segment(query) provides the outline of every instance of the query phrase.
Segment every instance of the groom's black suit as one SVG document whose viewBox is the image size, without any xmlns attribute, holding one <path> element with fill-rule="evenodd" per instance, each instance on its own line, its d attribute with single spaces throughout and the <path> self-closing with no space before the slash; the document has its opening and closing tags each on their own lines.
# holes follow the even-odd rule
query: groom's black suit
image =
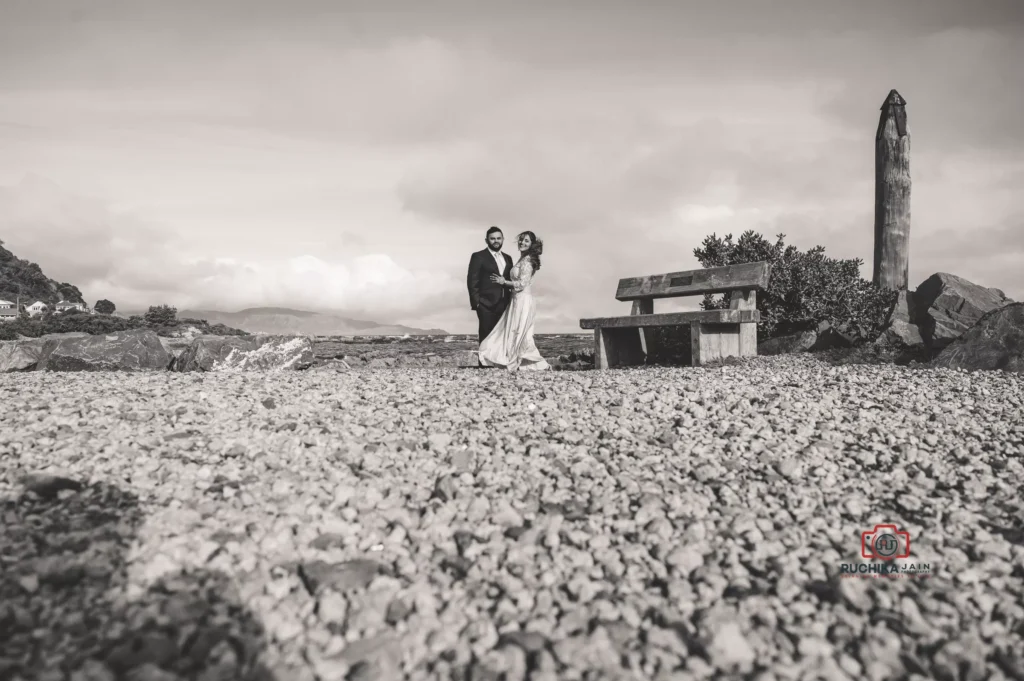
<svg viewBox="0 0 1024 681">
<path fill-rule="evenodd" d="M 476 311 L 479 321 L 479 341 L 483 340 L 497 324 L 508 305 L 510 298 L 509 289 L 491 281 L 491 274 L 499 274 L 506 279 L 510 279 L 510 273 L 513 263 L 510 255 L 502 254 L 505 262 L 504 268 L 499 272 L 498 264 L 489 247 L 472 254 L 469 265 L 467 280 L 471 309 Z"/>
</svg>

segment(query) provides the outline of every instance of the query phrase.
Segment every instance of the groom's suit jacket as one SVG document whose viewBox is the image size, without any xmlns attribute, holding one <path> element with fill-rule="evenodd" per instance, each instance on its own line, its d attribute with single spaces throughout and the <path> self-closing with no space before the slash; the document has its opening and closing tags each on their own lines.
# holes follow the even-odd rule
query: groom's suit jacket
<svg viewBox="0 0 1024 681">
<path fill-rule="evenodd" d="M 476 310 L 480 307 L 490 310 L 494 310 L 506 303 L 510 296 L 509 289 L 489 280 L 492 274 L 499 274 L 508 280 L 513 263 L 510 256 L 503 253 L 505 264 L 503 270 L 499 272 L 498 265 L 488 247 L 472 254 L 469 265 L 467 280 L 471 309 Z"/>
</svg>

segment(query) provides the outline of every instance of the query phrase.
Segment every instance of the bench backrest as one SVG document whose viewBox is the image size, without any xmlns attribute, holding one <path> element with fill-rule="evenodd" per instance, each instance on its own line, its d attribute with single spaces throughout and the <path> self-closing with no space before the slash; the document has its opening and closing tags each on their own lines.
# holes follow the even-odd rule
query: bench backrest
<svg viewBox="0 0 1024 681">
<path fill-rule="evenodd" d="M 656 275 L 620 279 L 615 299 L 622 301 L 630 301 L 674 297 L 711 293 L 725 293 L 735 291 L 763 289 L 767 287 L 771 267 L 767 261 L 756 262 Z"/>
</svg>

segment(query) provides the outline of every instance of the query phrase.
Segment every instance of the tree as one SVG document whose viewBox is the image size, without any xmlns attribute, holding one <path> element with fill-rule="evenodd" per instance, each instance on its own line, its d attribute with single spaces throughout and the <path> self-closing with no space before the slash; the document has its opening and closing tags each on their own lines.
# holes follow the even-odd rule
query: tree
<svg viewBox="0 0 1024 681">
<path fill-rule="evenodd" d="M 752 231 L 746 231 L 734 244 L 731 233 L 723 239 L 712 234 L 703 241 L 703 248 L 694 249 L 694 255 L 705 268 L 768 260 L 772 268 L 767 290 L 757 294 L 757 308 L 762 315 L 758 328 L 759 337 L 766 338 L 816 326 L 824 321 L 858 341 L 874 340 L 881 333 L 887 316 L 895 301 L 897 293 L 880 287 L 860 277 L 861 259 L 838 260 L 826 257 L 822 246 L 817 246 L 802 254 L 795 246 L 785 246 L 783 234 L 778 235 L 775 244 Z M 705 295 L 704 309 L 721 309 L 728 306 L 728 302 Z"/>
<path fill-rule="evenodd" d="M 165 326 L 175 324 L 177 311 L 175 307 L 164 305 L 158 306 L 151 306 L 144 315 L 145 322 L 152 326 Z"/>
<path fill-rule="evenodd" d="M 84 299 L 79 289 L 75 286 L 65 282 L 63 282 L 56 285 L 58 294 L 62 296 L 65 301 L 72 302 L 79 302 L 84 303 Z"/>
<path fill-rule="evenodd" d="M 94 307 L 95 312 L 101 314 L 113 314 L 117 308 L 114 303 L 106 299 L 102 299 L 97 301 Z"/>
</svg>

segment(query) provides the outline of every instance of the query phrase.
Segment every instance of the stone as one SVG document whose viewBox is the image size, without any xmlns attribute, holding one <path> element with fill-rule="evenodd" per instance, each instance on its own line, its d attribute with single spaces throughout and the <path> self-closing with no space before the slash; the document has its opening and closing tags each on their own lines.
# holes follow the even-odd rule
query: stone
<svg viewBox="0 0 1024 681">
<path fill-rule="evenodd" d="M 136 329 L 107 334 L 46 339 L 43 346 L 35 369 L 49 371 L 94 371 L 113 370 L 124 371 L 167 370 L 173 358 L 164 348 L 155 332 L 148 329 Z"/>
<path fill-rule="evenodd" d="M 916 320 L 916 303 L 913 292 L 905 291 L 900 291 L 896 301 L 888 317 L 883 331 L 875 342 L 879 345 L 884 344 L 908 347 L 917 347 L 925 344 Z"/>
<path fill-rule="evenodd" d="M 159 339 L 165 350 L 171 355 L 176 358 L 182 354 L 188 347 L 191 343 L 192 337 L 188 336 L 184 337 L 168 337 L 160 336 Z"/>
<path fill-rule="evenodd" d="M 317 594 L 324 588 L 331 588 L 340 592 L 344 592 L 363 588 L 370 584 L 374 577 L 382 571 L 382 565 L 375 561 L 367 559 L 355 559 L 334 564 L 319 560 L 303 563 L 299 568 L 300 574 L 310 593 Z"/>
<path fill-rule="evenodd" d="M 26 340 L 0 341 L 0 373 L 5 373 L 21 371 L 27 371 L 35 369 L 40 358 L 45 339 L 40 338 Z"/>
<path fill-rule="evenodd" d="M 814 346 L 817 339 L 817 333 L 813 331 L 803 331 L 801 332 L 767 339 L 758 345 L 757 350 L 758 355 L 766 356 L 804 352 L 808 351 Z"/>
<path fill-rule="evenodd" d="M 180 372 L 196 371 L 297 370 L 309 368 L 315 361 L 312 339 L 307 337 L 272 336 L 268 335 L 246 336 L 228 336 L 202 335 L 192 340 L 188 347 L 175 359 L 173 369 Z"/>
<path fill-rule="evenodd" d="M 816 335 L 816 339 L 810 351 L 819 351 L 840 348 L 848 348 L 854 346 L 854 340 L 846 333 L 827 322 L 823 322 L 818 325 Z"/>
<path fill-rule="evenodd" d="M 79 481 L 67 477 L 47 474 L 28 474 L 22 479 L 22 483 L 27 491 L 31 492 L 44 499 L 54 499 L 62 491 L 68 490 L 77 492 L 83 488 L 83 484 Z"/>
<path fill-rule="evenodd" d="M 732 621 L 718 623 L 705 646 L 709 660 L 718 669 L 724 671 L 749 671 L 752 667 L 756 658 L 756 654 L 738 624 Z"/>
<path fill-rule="evenodd" d="M 936 273 L 919 285 L 913 296 L 912 317 L 916 318 L 922 337 L 930 348 L 941 348 L 946 346 L 973 326 L 987 313 L 1013 303 L 1001 291 L 980 286 L 960 277 L 946 273 Z"/>
<path fill-rule="evenodd" d="M 1024 373 L 1024 303 L 1012 303 L 985 314 L 972 328 L 945 347 L 929 365 L 933 367 L 969 370 L 1001 370 L 1017 373 Z"/>
</svg>

